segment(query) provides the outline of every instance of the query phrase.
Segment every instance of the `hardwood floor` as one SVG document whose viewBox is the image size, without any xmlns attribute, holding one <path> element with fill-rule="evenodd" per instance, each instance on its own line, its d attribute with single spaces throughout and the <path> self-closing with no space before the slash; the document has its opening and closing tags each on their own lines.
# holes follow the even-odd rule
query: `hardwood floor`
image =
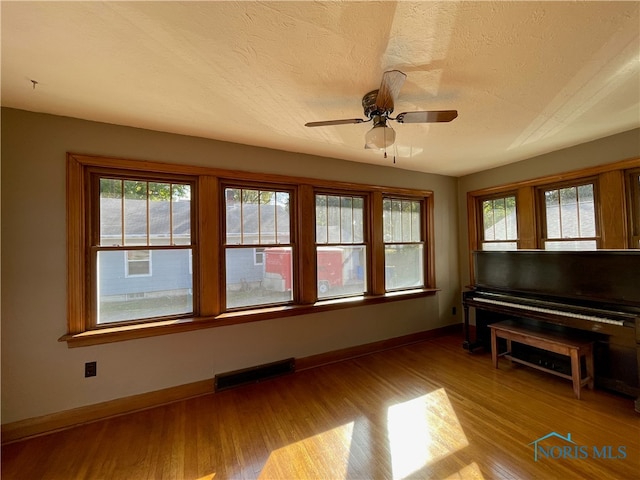
<svg viewBox="0 0 640 480">
<path fill-rule="evenodd" d="M 282 479 L 408 478 L 467 479 L 640 478 L 640 414 L 634 412 L 632 400 L 599 390 L 583 390 L 581 401 L 574 398 L 571 382 L 528 368 L 501 362 L 499 371 L 492 367 L 490 353 L 471 354 L 462 350 L 460 337 L 449 336 L 300 372 L 296 374 L 98 422 L 4 446 L 2 450 L 2 479 L 194 479 L 247 478 Z"/>
</svg>

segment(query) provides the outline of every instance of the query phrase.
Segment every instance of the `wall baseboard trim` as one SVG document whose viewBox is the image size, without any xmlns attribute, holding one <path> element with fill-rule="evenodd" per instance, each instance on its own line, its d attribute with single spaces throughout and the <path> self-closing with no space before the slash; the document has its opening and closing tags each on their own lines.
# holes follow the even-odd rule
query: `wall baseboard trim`
<svg viewBox="0 0 640 480">
<path fill-rule="evenodd" d="M 391 338 L 376 342 L 355 346 L 311 356 L 296 359 L 296 371 L 300 371 L 346 360 L 370 354 L 432 339 L 443 336 L 462 332 L 463 324 L 454 324 L 446 326 L 398 337 Z"/>
<path fill-rule="evenodd" d="M 141 394 L 126 397 L 32 418 L 1 425 L 2 445 L 28 438 L 50 433 L 101 420 L 179 401 L 213 392 L 214 386 L 214 378 L 210 379 Z"/>
<path fill-rule="evenodd" d="M 214 378 L 108 401 L 1 425 L 1 444 L 6 444 L 38 436 L 113 417 L 127 414 L 191 398 L 214 393 Z M 305 370 L 415 343 L 451 334 L 456 334 L 462 332 L 462 323 L 447 326 L 394 338 L 296 359 L 296 371 Z"/>
</svg>

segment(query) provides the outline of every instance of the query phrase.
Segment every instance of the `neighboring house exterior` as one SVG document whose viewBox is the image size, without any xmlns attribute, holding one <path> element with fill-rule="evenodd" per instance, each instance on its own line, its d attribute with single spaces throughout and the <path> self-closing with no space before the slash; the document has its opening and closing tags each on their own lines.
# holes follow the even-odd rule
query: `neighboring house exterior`
<svg viewBox="0 0 640 480">
<path fill-rule="evenodd" d="M 101 198 L 100 238 L 102 246 L 121 245 L 124 230 L 125 245 L 139 246 L 150 245 L 151 249 L 99 252 L 99 297 L 106 302 L 118 302 L 142 298 L 192 295 L 192 250 L 188 248 L 180 250 L 153 249 L 157 246 L 168 245 L 171 237 L 174 244 L 189 245 L 191 240 L 191 214 L 189 201 L 153 201 L 125 199 L 123 216 L 123 201 L 119 198 Z M 242 203 L 242 207 L 229 203 L 225 215 L 226 235 L 225 269 L 227 291 L 243 291 L 262 287 L 279 290 L 291 288 L 291 274 L 281 274 L 281 280 L 273 282 L 273 272 L 266 272 L 267 256 L 283 249 L 272 245 L 283 245 L 289 250 L 290 234 L 289 212 L 286 205 Z M 365 247 L 348 245 L 344 248 L 319 246 L 320 250 L 341 251 L 341 265 L 337 269 L 339 279 L 319 278 L 319 289 L 324 294 L 329 287 L 364 281 Z M 323 258 L 330 258 L 323 253 L 320 257 L 319 277 L 324 273 Z M 172 226 L 167 223 L 167 218 L 172 218 Z M 337 268 L 332 266 L 330 271 L 335 272 Z"/>
<path fill-rule="evenodd" d="M 178 290 L 192 290 L 192 261 L 191 248 L 183 250 L 137 250 L 101 252 L 98 265 L 100 270 L 99 279 L 100 298 L 139 295 L 143 292 L 147 297 L 155 292 L 164 292 Z M 169 245 L 172 238 L 174 244 L 189 245 L 191 233 L 190 201 L 150 201 L 140 200 L 126 199 L 123 210 L 121 198 L 101 198 L 100 234 L 101 246 L 120 245 L 124 228 L 125 246 L 136 246 L 147 245 L 156 246 Z M 167 221 L 169 208 L 173 209 L 171 226 Z"/>
</svg>

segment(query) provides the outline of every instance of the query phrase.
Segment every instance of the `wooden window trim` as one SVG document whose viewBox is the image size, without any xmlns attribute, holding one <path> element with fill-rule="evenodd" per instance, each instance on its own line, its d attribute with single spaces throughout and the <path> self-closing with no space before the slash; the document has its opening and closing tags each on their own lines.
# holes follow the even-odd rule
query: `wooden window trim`
<svg viewBox="0 0 640 480">
<path fill-rule="evenodd" d="M 538 244 L 542 250 L 545 248 L 545 242 L 595 241 L 597 250 L 602 248 L 602 232 L 601 205 L 599 183 L 599 177 L 582 177 L 561 182 L 541 185 L 536 188 L 537 215 L 538 233 Z M 546 235 L 547 227 L 546 211 L 545 192 L 553 190 L 560 190 L 566 188 L 576 188 L 587 185 L 593 185 L 594 207 L 595 237 L 548 238 Z"/>
<path fill-rule="evenodd" d="M 217 311 L 229 313 L 256 310 L 268 307 L 258 305 L 246 308 L 240 307 L 230 307 L 226 311 L 224 307 L 227 303 L 226 280 L 225 276 L 226 266 L 226 251 L 235 248 L 250 248 L 258 246 L 284 246 L 292 249 L 292 254 L 297 256 L 299 243 L 298 236 L 299 230 L 294 218 L 294 214 L 290 214 L 289 244 L 248 244 L 228 245 L 226 237 L 227 230 L 225 213 L 226 207 L 225 189 L 230 188 L 239 188 L 243 190 L 276 191 L 284 191 L 290 195 L 290 209 L 295 213 L 298 209 L 298 190 L 296 185 L 291 183 L 268 183 L 253 181 L 248 182 L 235 179 L 219 178 L 219 195 L 217 201 L 220 212 L 219 234 L 215 236 L 219 239 L 220 256 L 219 261 L 220 268 L 219 293 L 220 305 Z M 294 281 L 296 281 L 296 274 L 297 258 L 294 258 Z M 296 296 L 286 306 L 297 304 Z M 298 289 L 293 288 L 294 292 Z"/>
<path fill-rule="evenodd" d="M 632 240 L 630 215 L 627 210 L 627 206 L 630 202 L 628 181 L 624 181 L 624 172 L 634 170 L 640 171 L 640 158 L 633 158 L 620 161 L 552 175 L 475 190 L 467 192 L 467 224 L 469 253 L 480 249 L 481 240 L 478 227 L 480 219 L 479 198 L 506 195 L 513 191 L 517 192 L 516 198 L 518 222 L 518 249 L 540 249 L 540 208 L 538 202 L 537 190 L 542 187 L 569 182 L 581 182 L 585 179 L 594 178 L 598 189 L 599 202 L 596 206 L 596 215 L 600 217 L 601 239 L 598 249 L 625 249 L 630 247 Z M 473 265 L 473 256 L 469 255 L 470 282 L 474 282 L 475 275 Z"/>
<path fill-rule="evenodd" d="M 68 260 L 67 301 L 67 333 L 59 339 L 71 347 L 93 345 L 243 323 L 417 298 L 435 295 L 435 253 L 433 229 L 433 191 L 350 183 L 308 178 L 226 170 L 212 168 L 67 153 L 67 256 Z M 88 281 L 87 263 L 87 222 L 96 217 L 90 213 L 89 170 L 97 171 L 102 168 L 127 172 L 143 172 L 150 175 L 189 176 L 195 178 L 196 188 L 193 212 L 197 234 L 193 250 L 193 266 L 200 273 L 194 276 L 194 287 L 199 293 L 194 309 L 199 315 L 192 317 L 168 319 L 153 322 L 116 325 L 90 329 L 88 310 L 91 303 L 91 287 Z M 229 312 L 222 312 L 223 299 L 220 285 L 224 285 L 224 272 L 221 266 L 222 245 L 221 226 L 224 219 L 218 204 L 210 199 L 221 199 L 224 182 L 236 182 L 248 185 L 252 182 L 259 184 L 290 185 L 297 189 L 297 205 L 292 220 L 294 224 L 298 264 L 296 304 Z M 315 190 L 348 192 L 368 195 L 371 210 L 365 219 L 371 245 L 369 259 L 371 288 L 368 295 L 316 301 L 315 242 L 315 216 L 308 213 L 315 211 Z M 425 288 L 384 293 L 384 254 L 382 238 L 382 196 L 403 196 L 422 200 L 425 237 Z"/>
<path fill-rule="evenodd" d="M 435 253 L 433 242 L 433 200 L 431 196 L 420 196 L 404 194 L 399 194 L 392 192 L 386 192 L 382 194 L 379 202 L 380 214 L 372 217 L 379 218 L 381 223 L 379 229 L 382 237 L 379 239 L 383 246 L 380 259 L 381 265 L 381 271 L 376 272 L 374 291 L 389 295 L 410 290 L 405 288 L 397 289 L 388 289 L 386 285 L 384 245 L 385 246 L 394 242 L 385 242 L 383 236 L 383 203 L 386 198 L 414 201 L 419 201 L 421 208 L 421 242 L 395 242 L 409 244 L 412 243 L 418 243 L 424 245 L 423 267 L 424 289 L 435 288 L 435 269 L 434 265 Z"/>
<path fill-rule="evenodd" d="M 640 186 L 637 178 L 640 176 L 640 168 L 632 169 L 625 172 L 625 184 L 627 195 L 628 208 L 627 213 L 629 225 L 628 232 L 628 237 L 629 247 L 635 249 L 640 248 Z"/>
<path fill-rule="evenodd" d="M 129 173 L 123 175 L 122 170 L 101 166 L 88 165 L 85 169 L 83 176 L 85 183 L 84 207 L 85 223 L 89 228 L 85 232 L 83 240 L 85 258 L 90 255 L 93 263 L 99 251 L 112 250 L 112 248 L 101 244 L 99 217 L 100 206 L 98 202 L 94 202 L 90 194 L 91 190 L 99 191 L 99 185 L 98 180 L 100 176 L 132 180 L 153 181 L 180 183 L 190 185 L 192 194 L 197 196 L 197 178 L 192 175 L 187 175 L 177 172 L 171 174 L 167 172 L 142 172 L 138 170 L 128 170 Z M 85 321 L 83 326 L 84 330 L 103 329 L 112 327 L 110 323 L 98 324 L 95 314 L 97 308 L 96 299 L 90 293 L 96 289 L 96 277 L 89 268 L 85 266 L 86 280 L 84 297 L 87 301 L 87 305 Z M 128 245 L 124 244 L 114 247 L 113 251 L 148 250 L 151 260 L 153 251 L 166 250 L 195 250 L 198 240 L 198 228 L 194 228 L 191 235 L 191 245 L 143 245 Z M 140 323 L 151 323 L 148 319 L 117 322 L 121 326 Z M 190 208 L 191 224 L 196 226 L 196 219 L 195 208 Z M 170 318 L 183 318 L 190 314 L 177 314 Z M 73 256 L 74 252 L 69 251 L 68 256 Z M 199 295 L 195 295 L 194 302 L 198 299 Z M 194 201 L 192 207 L 196 206 Z M 196 286 L 194 281 L 194 291 Z"/>
<path fill-rule="evenodd" d="M 484 201 L 490 200 L 501 199 L 509 197 L 515 197 L 516 203 L 516 222 L 519 217 L 518 190 L 513 190 L 504 192 L 496 193 L 484 196 L 480 196 L 474 197 L 476 204 L 474 207 L 478 213 L 476 221 L 478 225 L 476 225 L 478 241 L 478 249 L 481 249 L 482 243 L 510 243 L 515 241 L 518 246 L 520 245 L 519 238 L 519 225 L 517 225 L 517 238 L 514 240 L 488 240 L 484 239 L 484 217 L 482 213 L 483 211 L 482 205 Z"/>
<path fill-rule="evenodd" d="M 363 240 L 361 243 L 343 244 L 345 245 L 364 246 L 366 251 L 366 257 L 367 267 L 371 265 L 370 259 L 372 246 L 371 237 L 371 232 L 369 226 L 373 214 L 371 198 L 371 193 L 366 191 L 332 189 L 317 187 L 313 189 L 313 224 L 312 228 L 314 233 L 313 242 L 313 254 L 316 284 L 317 286 L 317 269 L 318 247 L 334 245 L 334 243 L 319 244 L 317 241 L 316 230 L 317 221 L 316 214 L 317 213 L 316 206 L 317 195 L 337 196 L 342 197 L 362 198 L 363 202 Z M 365 283 L 366 291 L 363 296 L 371 295 L 372 291 L 376 290 L 372 283 L 373 279 L 378 279 L 377 275 L 373 275 L 367 268 L 365 279 Z M 362 296 L 363 295 L 350 295 L 330 297 L 320 300 L 314 288 L 314 302 L 321 301 L 334 301 Z"/>
</svg>

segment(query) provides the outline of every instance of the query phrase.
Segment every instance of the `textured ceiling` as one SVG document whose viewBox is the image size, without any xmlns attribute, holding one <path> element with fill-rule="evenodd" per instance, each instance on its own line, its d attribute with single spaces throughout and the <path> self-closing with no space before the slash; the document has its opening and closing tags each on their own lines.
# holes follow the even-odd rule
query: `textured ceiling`
<svg viewBox="0 0 640 480">
<path fill-rule="evenodd" d="M 395 155 L 397 168 L 459 176 L 640 127 L 640 2 L 371 2 L 2 2 L 2 105 L 22 109 L 376 164 L 391 164 Z M 372 124 L 306 128 L 304 122 L 362 117 L 361 97 L 378 86 L 384 70 L 399 69 L 408 74 L 394 111 L 457 109 L 460 116 L 449 124 L 390 124 L 396 131 L 396 144 L 384 159 L 381 152 L 364 149 L 364 135 Z"/>
</svg>

